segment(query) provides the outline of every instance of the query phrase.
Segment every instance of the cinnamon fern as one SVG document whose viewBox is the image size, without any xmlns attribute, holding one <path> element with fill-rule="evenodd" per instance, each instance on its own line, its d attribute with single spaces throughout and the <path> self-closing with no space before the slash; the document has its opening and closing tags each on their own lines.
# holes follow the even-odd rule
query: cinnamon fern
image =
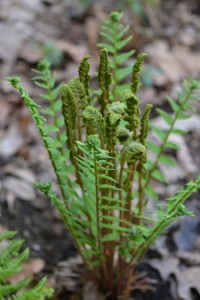
<svg viewBox="0 0 200 300">
<path fill-rule="evenodd" d="M 168 98 L 170 104 L 174 113 L 170 114 L 158 108 L 158 112 L 168 124 L 168 129 L 164 131 L 150 124 L 149 118 L 152 106 L 149 102 L 141 112 L 141 100 L 138 94 L 138 90 L 140 86 L 140 72 L 146 55 L 142 54 L 138 56 L 132 69 L 132 78 L 126 86 L 120 84 L 131 69 L 122 69 L 122 65 L 135 51 L 119 53 L 132 37 L 123 37 L 128 30 L 119 22 L 122 15 L 114 12 L 104 28 L 103 36 L 110 41 L 110 45 L 104 44 L 100 52 L 98 75 L 99 90 L 98 97 L 91 91 L 89 55 L 85 56 L 81 62 L 78 71 L 78 76 L 66 83 L 56 86 L 56 80 L 47 65 L 42 69 L 39 63 L 38 77 L 33 80 L 45 91 L 41 96 L 49 102 L 49 109 L 41 110 L 40 106 L 29 96 L 20 83 L 19 77 L 8 79 L 14 88 L 18 90 L 29 110 L 41 136 L 44 145 L 48 152 L 60 189 L 60 194 L 54 193 L 51 183 L 36 182 L 36 186 L 50 199 L 52 205 L 56 207 L 73 238 L 78 251 L 82 257 L 87 270 L 84 274 L 96 281 L 100 289 L 112 299 L 116 299 L 121 295 L 128 299 L 133 268 L 149 247 L 170 223 L 180 216 L 191 214 L 184 205 L 184 201 L 196 190 L 200 187 L 200 179 L 190 183 L 184 188 L 166 201 L 164 205 L 158 204 L 154 212 L 148 211 L 146 204 L 148 199 L 157 197 L 157 193 L 152 187 L 152 177 L 165 182 L 164 177 L 158 168 L 160 163 L 172 163 L 172 161 L 164 152 L 165 148 L 178 149 L 177 145 L 168 140 L 171 133 L 182 134 L 176 127 L 176 120 L 190 117 L 193 107 L 189 101 L 197 100 L 194 95 L 199 88 L 199 83 L 194 80 L 187 80 L 183 86 L 183 94 L 178 94 L 178 101 Z M 151 128 L 161 140 L 159 146 L 148 140 L 148 133 Z M 151 162 L 148 157 L 149 151 L 153 152 L 156 158 Z M 57 93 L 61 88 L 61 96 Z M 49 121 L 54 127 L 49 126 Z M 46 121 L 43 116 L 48 117 Z"/>
</svg>

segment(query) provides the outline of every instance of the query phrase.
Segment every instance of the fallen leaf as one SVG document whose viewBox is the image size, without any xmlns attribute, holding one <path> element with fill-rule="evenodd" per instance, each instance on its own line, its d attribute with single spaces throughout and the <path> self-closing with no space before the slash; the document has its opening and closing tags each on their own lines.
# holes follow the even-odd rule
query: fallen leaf
<svg viewBox="0 0 200 300">
<path fill-rule="evenodd" d="M 14 177 L 8 176 L 6 176 L 3 181 L 3 189 L 8 191 L 9 193 L 13 193 L 14 195 L 20 199 L 27 201 L 31 201 L 34 200 L 35 196 L 35 191 L 32 184 L 31 186 L 31 184 Z"/>
<path fill-rule="evenodd" d="M 83 300 L 105 300 L 105 299 L 104 295 L 99 292 L 97 285 L 93 282 L 92 283 L 91 281 L 86 283 L 83 289 Z"/>
<path fill-rule="evenodd" d="M 44 260 L 39 258 L 34 258 L 36 259 L 30 259 L 25 263 L 22 266 L 22 270 L 16 274 L 9 278 L 9 282 L 11 283 L 15 283 L 25 279 L 39 273 L 39 272 L 43 270 L 45 266 L 45 262 Z"/>
<path fill-rule="evenodd" d="M 179 221 L 179 230 L 175 231 L 173 234 L 174 242 L 179 252 L 186 251 L 190 251 L 194 250 L 196 241 L 198 237 L 199 233 L 198 234 L 199 219 L 186 216 L 183 216 Z"/>
<path fill-rule="evenodd" d="M 65 53 L 66 53 L 76 62 L 80 62 L 82 60 L 83 56 L 87 54 L 88 52 L 88 48 L 85 46 L 81 44 L 82 45 L 76 45 L 68 41 L 63 40 L 59 40 L 57 41 L 56 42 L 56 46 L 57 48 Z"/>
<path fill-rule="evenodd" d="M 8 101 L 6 101 L 4 97 L 0 93 L 0 126 L 5 126 L 5 124 L 6 124 L 8 120 L 8 116 L 11 111 L 11 106 Z"/>
<path fill-rule="evenodd" d="M 199 132 L 200 130 L 200 115 L 194 114 L 191 117 L 191 118 L 184 120 L 177 120 L 176 124 L 176 128 L 188 131 Z M 158 117 L 153 119 L 152 120 L 152 124 L 162 129 L 167 130 L 169 127 L 169 125 L 164 121 L 162 117 Z"/>
<path fill-rule="evenodd" d="M 200 52 L 194 52 L 191 54 L 188 50 L 181 46 L 177 46 L 172 49 L 170 49 L 166 41 L 167 40 L 156 40 L 153 44 L 149 45 L 145 48 L 145 51 L 149 56 L 152 62 L 152 64 L 159 68 L 164 75 L 154 75 L 155 83 L 157 78 L 159 84 L 160 77 L 163 77 L 164 81 L 162 79 L 162 84 L 165 84 L 169 82 L 176 82 L 188 77 L 188 73 L 192 76 L 197 76 L 200 72 Z"/>
<path fill-rule="evenodd" d="M 149 261 L 149 264 L 159 272 L 163 280 L 169 280 L 171 274 L 172 276 L 172 273 L 175 277 L 177 282 L 177 293 L 178 299 L 185 300 L 193 300 L 192 296 L 190 292 L 191 288 L 195 289 L 200 295 L 200 276 L 200 267 L 192 267 L 188 268 L 188 267 L 181 268 L 179 265 L 179 259 L 175 257 L 167 256 L 162 260 L 154 259 Z"/>
<path fill-rule="evenodd" d="M 0 156 L 1 156 L 6 159 L 10 158 L 13 155 L 18 152 L 18 151 L 23 145 L 25 141 L 24 140 L 23 134 L 22 134 L 20 126 L 19 127 L 16 123 L 15 125 L 10 126 L 8 130 L 4 132 L 4 134 L 0 140 Z"/>
<path fill-rule="evenodd" d="M 17 166 L 12 164 L 13 165 L 6 165 L 3 169 L 4 174 L 13 176 L 17 177 L 17 178 L 30 183 L 34 183 L 36 180 L 36 178 L 33 172 L 29 169 L 21 168 Z"/>
</svg>

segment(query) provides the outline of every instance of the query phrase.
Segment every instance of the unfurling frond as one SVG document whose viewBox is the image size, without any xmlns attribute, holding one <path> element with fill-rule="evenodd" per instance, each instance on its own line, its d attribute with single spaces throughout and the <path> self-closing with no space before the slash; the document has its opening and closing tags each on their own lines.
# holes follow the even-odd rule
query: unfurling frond
<svg viewBox="0 0 200 300">
<path fill-rule="evenodd" d="M 132 81 L 131 89 L 134 94 L 136 94 L 138 90 L 140 81 L 140 75 L 141 67 L 144 61 L 145 57 L 147 57 L 147 54 L 143 53 L 142 53 L 140 54 L 139 54 L 135 63 L 132 70 L 132 79 L 131 83 Z"/>
<path fill-rule="evenodd" d="M 86 127 L 88 135 L 91 135 L 98 134 L 100 138 L 104 135 L 105 129 L 105 123 L 104 119 L 99 111 L 95 108 L 91 106 L 87 106 L 83 112 L 83 117 Z"/>
<path fill-rule="evenodd" d="M 90 68 L 90 64 L 88 62 L 89 57 L 90 59 L 90 55 L 85 55 L 81 62 L 80 66 L 79 67 L 78 74 L 79 72 L 79 78 L 84 87 L 85 91 L 86 94 L 89 99 L 89 94 L 90 78 L 89 72 Z"/>
<path fill-rule="evenodd" d="M 141 143 L 136 141 L 132 141 L 128 146 L 126 150 L 126 161 L 129 163 L 133 163 L 137 161 L 138 160 L 142 161 L 146 159 L 146 147 Z"/>
<path fill-rule="evenodd" d="M 108 139 L 111 139 L 116 137 L 117 129 L 119 125 L 122 118 L 123 117 L 119 114 L 114 112 L 110 112 L 109 114 L 108 112 L 108 115 L 106 119 L 106 135 Z"/>
<path fill-rule="evenodd" d="M 98 73 L 98 78 L 99 86 L 101 90 L 101 94 L 98 100 L 101 107 L 101 112 L 103 116 L 104 114 L 105 108 L 108 103 L 109 97 L 109 90 L 112 79 L 109 67 L 108 53 L 107 49 L 102 49 L 100 52 L 100 61 Z"/>
<path fill-rule="evenodd" d="M 125 90 L 122 94 L 121 98 L 121 102 L 125 102 L 126 104 L 126 108 L 125 110 L 127 114 L 124 119 L 128 124 L 125 126 L 131 131 L 133 131 L 133 139 L 136 139 L 137 137 L 137 132 L 139 125 L 139 99 L 133 94 L 131 90 Z"/>
<path fill-rule="evenodd" d="M 129 133 L 128 129 L 124 128 L 125 127 L 120 127 L 119 129 L 118 127 L 117 136 L 118 140 L 119 138 L 120 143 L 122 143 L 126 142 L 129 138 Z"/>
</svg>

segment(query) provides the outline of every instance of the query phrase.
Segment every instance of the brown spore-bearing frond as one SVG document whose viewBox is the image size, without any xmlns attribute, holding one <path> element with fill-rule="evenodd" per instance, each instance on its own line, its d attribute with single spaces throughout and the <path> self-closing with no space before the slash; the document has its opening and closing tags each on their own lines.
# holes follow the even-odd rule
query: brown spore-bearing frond
<svg viewBox="0 0 200 300">
<path fill-rule="evenodd" d="M 140 74 L 141 68 L 145 58 L 147 57 L 147 55 L 146 53 L 142 53 L 138 55 L 135 63 L 133 66 L 132 71 L 132 78 L 131 83 L 132 81 L 131 88 L 132 91 L 135 95 L 137 92 L 139 87 L 140 79 Z"/>
<path fill-rule="evenodd" d="M 146 140 L 149 129 L 149 117 L 151 110 L 153 106 L 154 105 L 148 104 L 147 104 L 145 108 L 145 110 L 141 119 L 141 125 L 139 139 L 142 144 L 145 145 L 145 140 Z"/>
<path fill-rule="evenodd" d="M 108 102 L 109 96 L 109 90 L 112 79 L 109 66 L 108 53 L 107 49 L 101 49 L 100 54 L 100 61 L 98 73 L 98 80 L 99 86 L 101 90 L 101 95 L 98 100 L 101 107 L 101 112 L 103 116 L 104 114 L 105 108 Z"/>
<path fill-rule="evenodd" d="M 90 69 L 90 64 L 88 62 L 89 57 L 90 59 L 90 55 L 85 55 L 81 62 L 78 70 L 79 76 L 79 78 L 83 85 L 85 90 L 86 94 L 88 97 L 89 99 L 89 93 L 90 81 L 90 77 L 89 73 Z"/>
</svg>

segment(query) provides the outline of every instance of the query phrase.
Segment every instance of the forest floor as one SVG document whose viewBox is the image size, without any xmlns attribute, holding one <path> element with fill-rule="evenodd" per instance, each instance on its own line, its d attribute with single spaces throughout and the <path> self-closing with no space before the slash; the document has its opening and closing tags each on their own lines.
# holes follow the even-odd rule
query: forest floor
<svg viewBox="0 0 200 300">
<path fill-rule="evenodd" d="M 0 232 L 10 229 L 18 230 L 20 236 L 26 240 L 25 244 L 30 248 L 31 256 L 20 276 L 33 276 L 36 282 L 43 274 L 48 274 L 49 286 L 56 287 L 55 300 L 67 299 L 98 299 L 96 294 L 92 294 L 90 287 L 85 287 L 84 295 L 80 296 L 75 292 L 78 288 L 79 282 L 74 279 L 69 266 L 81 265 L 71 238 L 55 210 L 50 204 L 33 186 L 35 180 L 51 181 L 55 180 L 46 152 L 26 108 L 19 96 L 3 78 L 15 75 L 20 76 L 23 84 L 33 97 L 43 105 L 45 101 L 38 98 L 39 91 L 30 80 L 34 75 L 31 69 L 36 67 L 39 60 L 44 57 L 50 59 L 56 71 L 58 82 L 67 81 L 77 75 L 77 68 L 84 54 L 91 54 L 91 71 L 94 82 L 99 50 L 96 44 L 100 40 L 99 29 L 101 21 L 107 18 L 111 11 L 120 10 L 124 11 L 123 22 L 130 25 L 130 32 L 134 37 L 127 50 L 136 49 L 137 53 L 146 52 L 148 56 L 143 73 L 143 86 L 140 92 L 140 97 L 144 103 L 150 102 L 155 106 L 169 110 L 166 100 L 166 94 L 176 98 L 176 92 L 180 89 L 182 80 L 191 76 L 199 80 L 200 76 L 200 2 L 196 0 L 178 1 L 174 0 L 160 1 L 159 5 L 144 5 L 139 15 L 124 1 L 88 1 L 88 5 L 81 6 L 79 1 L 51 0 L 0 0 L 0 72 L 1 76 L 0 89 L 0 203 L 1 210 L 0 223 Z M 166 235 L 160 238 L 149 251 L 139 267 L 140 270 L 145 271 L 154 282 L 155 291 L 141 293 L 134 291 L 134 298 L 144 300 L 195 300 L 200 299 L 200 192 L 196 192 L 187 202 L 187 206 L 195 212 L 196 218 L 185 217 L 171 225 Z M 192 118 L 183 123 L 183 128 L 189 132 L 179 140 L 182 149 L 174 154 L 180 167 L 166 167 L 162 170 L 168 178 L 169 185 L 156 184 L 160 198 L 169 195 L 184 185 L 186 181 L 196 177 L 199 173 L 200 165 L 200 102 L 196 104 L 197 111 Z M 162 128 L 162 123 L 154 110 L 152 114 L 153 121 L 157 122 Z M 135 61 L 130 60 L 130 66 Z"/>
</svg>

